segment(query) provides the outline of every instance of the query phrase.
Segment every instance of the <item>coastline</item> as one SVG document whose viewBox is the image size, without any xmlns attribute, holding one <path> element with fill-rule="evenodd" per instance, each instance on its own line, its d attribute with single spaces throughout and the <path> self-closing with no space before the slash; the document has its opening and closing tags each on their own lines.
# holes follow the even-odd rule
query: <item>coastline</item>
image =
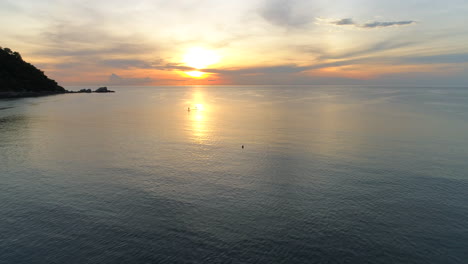
<svg viewBox="0 0 468 264">
<path fill-rule="evenodd" d="M 83 89 L 79 91 L 70 91 L 66 90 L 62 91 L 55 91 L 33 92 L 0 92 L 0 99 L 16 99 L 21 98 L 38 97 L 56 95 L 64 94 L 93 93 L 113 93 L 116 91 L 109 90 L 105 87 L 101 87 L 93 91 L 90 89 Z"/>
<path fill-rule="evenodd" d="M 0 99 L 15 99 L 19 98 L 38 97 L 47 96 L 72 93 L 74 92 L 64 91 L 66 92 L 0 92 Z"/>
</svg>

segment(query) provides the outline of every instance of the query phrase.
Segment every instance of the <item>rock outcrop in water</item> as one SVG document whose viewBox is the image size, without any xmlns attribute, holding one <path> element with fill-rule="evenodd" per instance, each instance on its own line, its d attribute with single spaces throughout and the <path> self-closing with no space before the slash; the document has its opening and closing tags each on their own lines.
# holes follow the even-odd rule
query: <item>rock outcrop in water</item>
<svg viewBox="0 0 468 264">
<path fill-rule="evenodd" d="M 92 93 L 92 90 L 90 89 L 81 89 L 76 93 Z"/>
<path fill-rule="evenodd" d="M 90 89 L 81 89 L 78 91 L 71 91 L 68 93 L 114 93 L 115 91 L 110 90 L 106 87 L 100 87 L 93 91 Z"/>
<path fill-rule="evenodd" d="M 97 89 L 93 92 L 98 93 L 112 93 L 115 91 L 108 90 L 108 88 L 106 87 L 101 87 Z"/>
<path fill-rule="evenodd" d="M 8 48 L 0 48 L 0 98 L 9 98 L 22 97 L 37 96 L 67 93 L 67 90 L 57 84 L 57 82 L 49 78 L 40 70 L 31 64 L 24 61 L 18 52 L 14 52 Z"/>
</svg>

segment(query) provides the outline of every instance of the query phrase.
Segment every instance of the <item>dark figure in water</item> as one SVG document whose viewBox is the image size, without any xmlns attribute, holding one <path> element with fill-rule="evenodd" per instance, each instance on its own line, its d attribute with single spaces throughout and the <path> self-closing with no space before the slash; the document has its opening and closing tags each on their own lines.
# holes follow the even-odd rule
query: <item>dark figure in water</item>
<svg viewBox="0 0 468 264">
<path fill-rule="evenodd" d="M 244 145 L 242 145 L 242 149 L 244 149 Z"/>
</svg>

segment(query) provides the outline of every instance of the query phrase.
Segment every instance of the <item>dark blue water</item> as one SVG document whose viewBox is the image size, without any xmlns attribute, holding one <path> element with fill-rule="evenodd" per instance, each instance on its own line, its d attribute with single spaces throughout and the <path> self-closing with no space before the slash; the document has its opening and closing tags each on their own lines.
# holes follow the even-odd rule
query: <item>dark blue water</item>
<svg viewBox="0 0 468 264">
<path fill-rule="evenodd" d="M 468 263 L 468 88 L 438 87 L 280 86 L 200 87 L 122 87 L 114 94 L 78 94 L 0 101 L 0 263 Z"/>
</svg>

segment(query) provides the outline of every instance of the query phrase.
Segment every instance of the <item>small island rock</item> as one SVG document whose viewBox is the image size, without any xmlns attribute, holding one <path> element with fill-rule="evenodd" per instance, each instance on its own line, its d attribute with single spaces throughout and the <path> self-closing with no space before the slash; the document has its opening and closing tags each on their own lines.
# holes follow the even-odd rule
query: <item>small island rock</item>
<svg viewBox="0 0 468 264">
<path fill-rule="evenodd" d="M 110 93 L 115 92 L 107 89 L 109 88 L 105 87 L 101 87 L 95 90 L 96 93 Z"/>
<path fill-rule="evenodd" d="M 79 90 L 79 93 L 90 93 L 93 91 L 90 89 L 83 89 Z"/>
</svg>

